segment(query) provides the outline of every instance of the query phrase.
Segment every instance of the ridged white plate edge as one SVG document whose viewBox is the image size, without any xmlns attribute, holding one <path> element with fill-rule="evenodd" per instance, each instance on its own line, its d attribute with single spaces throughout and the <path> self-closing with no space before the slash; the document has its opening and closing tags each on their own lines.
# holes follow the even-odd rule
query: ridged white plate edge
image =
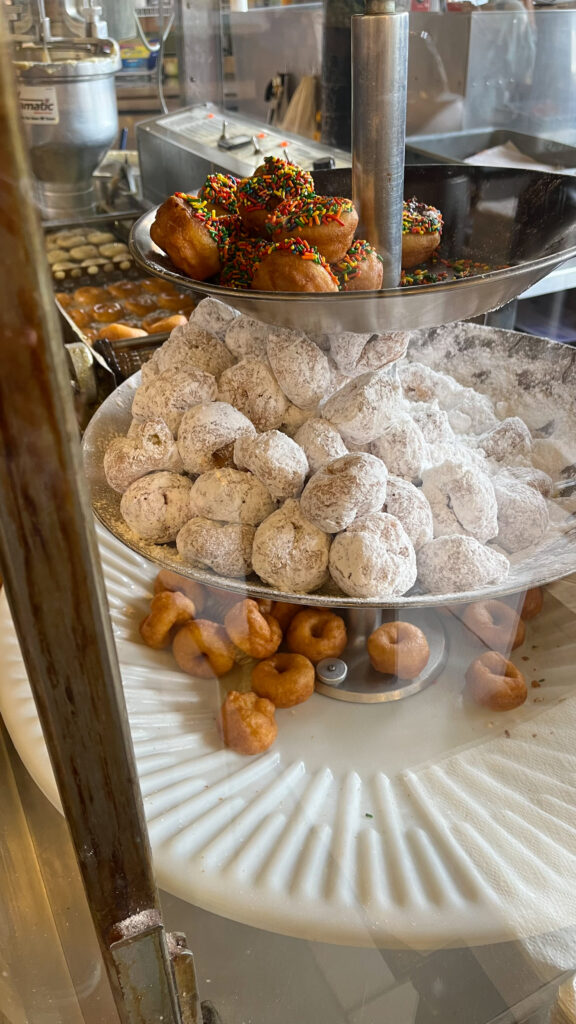
<svg viewBox="0 0 576 1024">
<path fill-rule="evenodd" d="M 475 651 L 455 624 L 448 623 L 452 644 L 450 664 L 439 682 L 414 698 L 391 705 L 346 705 L 317 696 L 298 708 L 279 713 L 279 738 L 269 753 L 246 759 L 221 748 L 215 721 L 220 698 L 217 686 L 176 672 L 169 653 L 149 651 L 137 642 L 137 625 L 146 608 L 156 568 L 98 526 L 98 536 L 158 882 L 162 888 L 205 909 L 254 926 L 307 939 L 348 944 L 421 948 L 489 942 L 536 934 L 576 924 L 576 844 L 574 788 L 576 777 L 576 697 L 572 696 L 576 648 L 572 614 L 555 602 L 536 620 L 522 667 L 529 678 L 547 677 L 521 710 L 499 716 L 468 706 L 462 695 L 463 670 Z M 20 756 L 46 795 L 58 806 L 54 780 L 4 595 L 0 604 L 0 709 Z"/>
</svg>

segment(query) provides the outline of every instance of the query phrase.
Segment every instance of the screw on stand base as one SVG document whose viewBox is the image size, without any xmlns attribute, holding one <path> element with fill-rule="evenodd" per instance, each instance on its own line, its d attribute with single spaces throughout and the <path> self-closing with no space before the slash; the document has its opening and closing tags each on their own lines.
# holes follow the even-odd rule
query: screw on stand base
<svg viewBox="0 0 576 1024">
<path fill-rule="evenodd" d="M 447 641 L 441 618 L 434 611 L 426 609 L 403 611 L 401 620 L 410 622 L 419 627 L 425 635 L 430 649 L 429 660 L 424 670 L 414 679 L 405 680 L 378 672 L 372 668 L 368 655 L 366 641 L 371 632 L 383 621 L 394 621 L 399 616 L 391 609 L 377 610 L 371 608 L 364 610 L 350 610 L 344 613 L 347 618 L 349 642 L 342 658 L 327 658 L 317 664 L 316 691 L 323 695 L 344 701 L 362 703 L 375 703 L 399 700 L 417 693 L 434 682 L 446 663 L 447 651 Z"/>
</svg>

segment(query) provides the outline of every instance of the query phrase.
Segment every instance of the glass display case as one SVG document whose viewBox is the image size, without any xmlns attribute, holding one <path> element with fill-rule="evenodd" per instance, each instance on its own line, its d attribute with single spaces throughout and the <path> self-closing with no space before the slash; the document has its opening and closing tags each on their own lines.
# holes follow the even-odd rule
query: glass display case
<svg viewBox="0 0 576 1024">
<path fill-rule="evenodd" d="M 219 1024 L 382 1024 L 574 1024 L 576 1018 L 574 667 L 576 600 L 576 350 L 557 328 L 570 314 L 576 243 L 573 10 L 523 6 L 408 11 L 392 4 L 169 5 L 183 106 L 138 123 L 134 150 L 109 150 L 124 124 L 113 99 L 121 54 L 112 30 L 133 15 L 65 2 L 2 5 L 1 14 L 2 231 L 0 560 L 0 1019 L 11 1024 Z"/>
</svg>

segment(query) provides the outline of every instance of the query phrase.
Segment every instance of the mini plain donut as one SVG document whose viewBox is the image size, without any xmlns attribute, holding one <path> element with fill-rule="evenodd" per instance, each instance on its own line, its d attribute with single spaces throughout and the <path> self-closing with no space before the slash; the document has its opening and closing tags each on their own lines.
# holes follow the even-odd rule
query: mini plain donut
<svg viewBox="0 0 576 1024">
<path fill-rule="evenodd" d="M 280 601 L 274 601 L 271 606 L 270 613 L 279 623 L 283 632 L 287 629 L 291 621 L 298 612 L 302 610 L 302 606 L 296 604 Z"/>
<path fill-rule="evenodd" d="M 536 587 L 527 591 L 522 606 L 520 613 L 521 618 L 525 621 L 532 619 L 541 612 L 543 605 L 544 593 L 542 587 Z"/>
<path fill-rule="evenodd" d="M 179 629 L 172 642 L 172 651 L 179 668 L 188 674 L 205 678 L 219 677 L 231 670 L 235 663 L 234 650 L 223 626 L 209 620 L 196 619 L 188 622 Z"/>
<path fill-rule="evenodd" d="M 298 612 L 291 621 L 286 634 L 286 643 L 290 651 L 308 657 L 312 663 L 317 663 L 325 658 L 340 656 L 347 644 L 347 630 L 342 617 L 328 610 L 311 608 Z"/>
<path fill-rule="evenodd" d="M 170 646 L 174 627 L 181 625 L 190 620 L 196 615 L 196 605 L 186 595 L 178 591 L 165 590 L 155 594 L 151 602 L 149 613 L 140 625 L 140 634 L 146 645 L 154 649 L 161 649 Z"/>
<path fill-rule="evenodd" d="M 158 574 L 154 582 L 154 594 L 164 591 L 177 591 L 182 593 L 194 603 L 197 612 L 201 611 L 205 602 L 205 588 L 197 582 L 172 571 L 163 568 Z"/>
<path fill-rule="evenodd" d="M 368 638 L 367 644 L 370 661 L 376 671 L 403 679 L 414 679 L 422 672 L 428 662 L 430 653 L 427 640 L 423 632 L 412 623 L 397 620 L 380 625 Z"/>
<path fill-rule="evenodd" d="M 464 610 L 461 617 L 462 622 L 491 649 L 501 652 L 508 653 L 521 645 L 525 638 L 525 627 L 523 621 L 510 605 L 498 600 L 487 600 L 468 605 Z"/>
<path fill-rule="evenodd" d="M 522 705 L 527 700 L 527 687 L 524 677 L 517 667 L 505 658 L 503 654 L 495 651 L 488 651 L 473 661 L 466 672 L 466 681 L 469 694 L 475 702 L 494 711 L 502 711 L 511 710 Z"/>
<path fill-rule="evenodd" d="M 272 745 L 277 736 L 278 728 L 275 718 L 275 705 L 267 699 L 259 697 L 255 692 L 244 693 L 230 690 L 222 705 L 220 719 L 220 728 L 225 745 L 239 754 L 254 755 L 264 752 Z"/>
<path fill-rule="evenodd" d="M 277 708 L 288 708 L 304 702 L 313 694 L 315 683 L 315 671 L 311 660 L 299 653 L 277 653 L 271 657 L 260 662 L 252 669 L 252 690 L 260 697 L 269 699 Z"/>
<path fill-rule="evenodd" d="M 275 653 L 282 641 L 282 631 L 278 622 L 274 617 L 260 610 L 256 601 L 248 598 L 234 605 L 225 616 L 224 623 L 229 638 L 238 648 L 251 657 L 258 658 L 265 658 Z"/>
</svg>

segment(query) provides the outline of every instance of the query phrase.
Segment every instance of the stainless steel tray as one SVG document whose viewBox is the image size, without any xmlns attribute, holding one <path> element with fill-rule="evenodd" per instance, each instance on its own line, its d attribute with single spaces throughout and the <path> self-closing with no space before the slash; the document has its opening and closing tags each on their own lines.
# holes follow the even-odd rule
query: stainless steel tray
<svg viewBox="0 0 576 1024">
<path fill-rule="evenodd" d="M 536 552 L 520 552 L 514 557 L 509 577 L 501 584 L 467 592 L 444 594 L 413 593 L 399 598 L 357 599 L 345 596 L 332 585 L 312 594 L 280 592 L 264 584 L 255 575 L 242 581 L 185 566 L 173 545 L 148 545 L 127 527 L 120 514 L 120 496 L 107 485 L 103 470 L 103 456 L 112 437 L 126 434 L 131 421 L 131 407 L 134 391 L 141 379 L 138 374 L 123 384 L 104 402 L 91 421 L 84 435 L 83 448 L 85 469 L 91 490 L 94 513 L 107 529 L 127 546 L 161 567 L 169 568 L 204 584 L 240 594 L 289 601 L 308 605 L 357 608 L 397 608 L 435 606 L 502 596 L 546 583 L 576 571 L 576 518 L 567 521 L 562 532 L 547 539 Z M 559 344 L 509 331 L 469 324 L 456 325 L 419 332 L 413 337 L 410 351 L 413 357 L 439 369 L 447 367 L 460 382 L 487 394 L 496 402 L 507 402 L 506 415 L 520 415 L 529 407 L 532 419 L 540 420 L 546 438 L 554 441 L 556 427 L 549 410 L 570 411 L 575 421 L 576 371 L 576 350 Z M 502 370 L 505 365 L 508 380 L 514 380 L 513 394 Z"/>
<path fill-rule="evenodd" d="M 239 291 L 190 279 L 176 269 L 150 239 L 150 228 L 157 210 L 149 210 L 133 225 L 129 246 L 135 260 L 143 269 L 203 295 L 210 295 L 227 302 L 244 313 L 264 321 L 315 332 L 370 332 L 430 327 L 474 317 L 506 304 L 576 254 L 576 184 L 570 177 L 513 169 L 470 167 L 466 165 L 427 165 L 405 168 L 405 194 L 440 207 L 446 223 L 440 253 L 449 260 L 465 259 L 502 268 L 455 281 L 383 290 L 327 294 Z M 344 195 L 351 195 L 351 175 L 348 168 L 315 174 L 316 191 Z"/>
<path fill-rule="evenodd" d="M 547 164 L 551 170 L 576 167 L 576 148 L 546 137 L 500 128 L 482 127 L 466 131 L 413 135 L 406 138 L 406 158 L 409 162 L 446 163 L 454 163 L 462 161 L 486 149 L 512 143 L 524 154 L 541 164 Z"/>
</svg>

